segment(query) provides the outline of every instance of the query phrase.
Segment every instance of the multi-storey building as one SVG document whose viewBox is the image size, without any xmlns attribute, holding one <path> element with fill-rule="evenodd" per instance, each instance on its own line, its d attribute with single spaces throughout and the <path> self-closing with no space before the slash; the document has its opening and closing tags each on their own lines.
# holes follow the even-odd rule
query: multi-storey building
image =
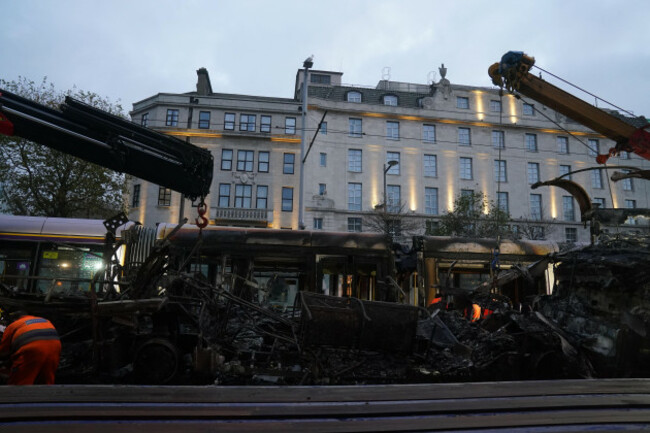
<svg viewBox="0 0 650 433">
<path fill-rule="evenodd" d="M 304 153 L 301 149 L 301 93 L 304 70 L 297 71 L 294 98 L 279 98 L 213 93 L 206 69 L 198 70 L 197 91 L 183 94 L 161 93 L 134 104 L 132 121 L 182 138 L 214 152 L 215 170 L 210 195 L 206 199 L 212 224 L 300 229 L 300 193 L 303 200 L 305 229 L 337 231 L 364 231 L 364 217 L 385 205 L 390 212 L 401 210 L 401 217 L 420 221 L 422 230 L 435 225 L 439 216 L 452 209 L 456 196 L 470 191 L 481 192 L 511 214 L 513 227 L 527 225 L 545 232 L 546 237 L 560 241 L 588 242 L 590 232 L 580 221 L 580 210 L 572 195 L 556 187 L 530 188 L 531 184 L 597 165 L 594 155 L 605 152 L 615 143 L 538 103 L 500 94 L 498 89 L 452 84 L 445 78 L 446 70 L 441 66 L 441 81 L 428 85 L 381 80 L 374 88 L 342 84 L 342 72 L 309 71 Z M 175 192 L 132 178 L 130 199 L 130 217 L 149 225 L 159 222 L 174 222 L 195 215 L 190 203 Z M 610 182 L 611 169 L 573 173 L 571 179 L 583 186 L 594 202 L 608 208 L 648 207 L 648 182 L 639 179 Z M 610 160 L 610 164 L 647 168 L 650 163 L 633 154 L 625 154 Z M 638 227 L 632 219 L 620 231 Z M 301 189 L 300 170 L 305 170 Z"/>
</svg>

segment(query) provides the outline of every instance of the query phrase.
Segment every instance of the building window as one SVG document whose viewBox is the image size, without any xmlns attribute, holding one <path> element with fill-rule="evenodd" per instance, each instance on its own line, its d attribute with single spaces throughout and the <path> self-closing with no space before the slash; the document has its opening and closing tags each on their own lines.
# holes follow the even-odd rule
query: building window
<svg viewBox="0 0 650 433">
<path fill-rule="evenodd" d="M 148 126 L 149 114 L 148 112 L 142 115 L 141 121 L 141 125 L 145 127 L 147 127 Z"/>
<path fill-rule="evenodd" d="M 633 191 L 633 183 L 631 178 L 624 178 L 623 181 L 623 190 L 626 191 Z M 624 173 L 630 173 L 630 170 L 624 170 Z"/>
<path fill-rule="evenodd" d="M 388 233 L 392 238 L 397 237 L 402 235 L 401 224 L 401 220 L 396 219 L 386 220 L 387 225 L 387 229 Z"/>
<path fill-rule="evenodd" d="M 282 190 L 282 211 L 286 211 L 291 212 L 293 209 L 293 188 L 291 187 L 283 187 Z"/>
<path fill-rule="evenodd" d="M 386 138 L 389 139 L 395 140 L 399 139 L 399 122 L 390 121 L 386 121 Z"/>
<path fill-rule="evenodd" d="M 133 185 L 133 191 L 131 205 L 133 207 L 139 207 L 140 203 L 140 196 L 141 186 L 140 184 L 137 184 Z"/>
<path fill-rule="evenodd" d="M 490 111 L 492 112 L 501 113 L 502 111 L 502 105 L 500 100 L 491 100 L 490 103 Z"/>
<path fill-rule="evenodd" d="M 211 113 L 208 111 L 200 111 L 199 114 L 199 119 L 198 128 L 201 129 L 209 129 L 210 125 L 210 121 Z"/>
<path fill-rule="evenodd" d="M 398 152 L 387 152 L 386 155 L 386 163 L 387 167 L 390 161 L 396 161 L 397 163 L 389 168 L 387 172 L 388 175 L 399 175 L 400 173 L 400 153 Z"/>
<path fill-rule="evenodd" d="M 269 172 L 269 167 L 270 155 L 268 151 L 260 151 L 258 154 L 258 172 Z"/>
<path fill-rule="evenodd" d="M 562 154 L 569 154 L 568 137 L 558 136 L 556 139 L 558 148 L 558 152 Z"/>
<path fill-rule="evenodd" d="M 316 230 L 322 230 L 323 228 L 323 218 L 314 218 L 313 221 L 313 229 Z"/>
<path fill-rule="evenodd" d="M 599 153 L 599 141 L 596 139 L 588 139 L 588 155 L 596 157 Z"/>
<path fill-rule="evenodd" d="M 542 218 L 542 196 L 539 194 L 530 194 L 530 207 L 531 219 L 540 221 Z"/>
<path fill-rule="evenodd" d="M 437 177 L 437 156 L 433 155 L 425 154 L 424 157 L 424 177 Z"/>
<path fill-rule="evenodd" d="M 456 98 L 457 104 L 457 108 L 460 109 L 469 109 L 469 98 L 467 97 L 463 97 L 459 96 Z"/>
<path fill-rule="evenodd" d="M 423 137 L 422 137 L 424 142 L 429 143 L 435 143 L 436 139 L 436 133 L 435 126 L 433 125 L 423 125 L 423 129 L 422 131 Z"/>
<path fill-rule="evenodd" d="M 471 145 L 471 133 L 470 128 L 460 127 L 458 129 L 458 143 L 461 145 Z"/>
<path fill-rule="evenodd" d="M 347 93 L 346 98 L 348 102 L 351 102 L 358 103 L 362 102 L 362 94 L 359 92 L 355 91 L 351 91 Z"/>
<path fill-rule="evenodd" d="M 395 106 L 399 105 L 398 104 L 398 100 L 397 96 L 393 95 L 386 95 L 383 97 L 383 101 L 384 105 Z"/>
<path fill-rule="evenodd" d="M 354 218 L 348 218 L 348 232 L 362 232 L 362 219 L 357 217 L 352 217 Z"/>
<path fill-rule="evenodd" d="M 523 115 L 530 116 L 534 116 L 535 114 L 535 108 L 533 104 L 523 103 Z"/>
<path fill-rule="evenodd" d="M 313 73 L 311 74 L 310 75 L 310 82 L 316 84 L 321 84 L 330 85 L 331 83 L 331 75 Z"/>
<path fill-rule="evenodd" d="M 575 221 L 575 216 L 574 201 L 572 196 L 562 196 L 563 216 L 564 221 Z"/>
<path fill-rule="evenodd" d="M 256 130 L 256 115 L 248 114 L 241 114 L 240 117 L 240 131 L 246 131 L 255 132 Z"/>
<path fill-rule="evenodd" d="M 434 235 L 438 232 L 440 225 L 439 221 L 431 220 L 426 220 L 425 223 L 425 235 L 429 236 Z"/>
<path fill-rule="evenodd" d="M 507 164 L 505 160 L 494 160 L 494 175 L 497 182 L 507 182 Z"/>
<path fill-rule="evenodd" d="M 362 172 L 362 150 L 356 149 L 348 149 L 348 171 L 353 172 Z"/>
<path fill-rule="evenodd" d="M 320 166 L 322 167 L 326 167 L 327 165 L 327 154 L 322 152 L 320 154 Z"/>
<path fill-rule="evenodd" d="M 261 209 L 265 209 L 267 208 L 268 196 L 268 186 L 264 185 L 259 185 L 257 186 L 256 197 L 256 208 Z"/>
<path fill-rule="evenodd" d="M 272 124 L 272 117 L 267 115 L 262 115 L 260 119 L 260 132 L 265 133 L 269 133 L 271 132 Z"/>
<path fill-rule="evenodd" d="M 171 189 L 160 186 L 159 189 L 158 202 L 158 206 L 170 206 L 171 204 Z"/>
<path fill-rule="evenodd" d="M 237 155 L 237 171 L 241 171 L 252 172 L 254 164 L 254 151 L 242 150 L 238 150 Z"/>
<path fill-rule="evenodd" d="M 430 187 L 425 187 L 425 213 L 429 215 L 438 215 L 438 189 Z"/>
<path fill-rule="evenodd" d="M 497 149 L 501 149 L 505 148 L 505 146 L 504 131 L 492 131 L 492 142 L 493 148 Z"/>
<path fill-rule="evenodd" d="M 594 198 L 592 201 L 592 203 L 598 205 L 598 207 L 602 209 L 606 207 L 606 203 L 605 198 Z"/>
<path fill-rule="evenodd" d="M 460 167 L 459 171 L 460 175 L 460 179 L 466 180 L 470 180 L 473 178 L 472 169 L 472 158 L 462 157 L 460 159 Z"/>
<path fill-rule="evenodd" d="M 474 194 L 474 190 L 470 189 L 461 189 L 461 197 L 472 197 Z M 469 211 L 474 211 L 474 200 L 470 200 L 472 201 L 469 201 Z"/>
<path fill-rule="evenodd" d="M 224 118 L 224 130 L 234 130 L 235 128 L 235 113 L 225 113 Z"/>
<path fill-rule="evenodd" d="M 348 183 L 348 210 L 356 211 L 360 211 L 362 206 L 362 183 Z"/>
<path fill-rule="evenodd" d="M 349 136 L 354 137 L 361 137 L 362 135 L 362 119 L 354 118 L 349 118 Z"/>
<path fill-rule="evenodd" d="M 528 162 L 527 165 L 528 182 L 529 184 L 533 184 L 540 181 L 540 178 L 539 163 L 532 163 Z"/>
<path fill-rule="evenodd" d="M 233 152 L 231 149 L 223 149 L 222 151 L 221 164 L 221 170 L 228 171 L 232 170 L 232 166 Z"/>
<path fill-rule="evenodd" d="M 506 213 L 509 213 L 509 199 L 508 192 L 498 192 L 497 195 L 497 205 L 500 210 Z"/>
<path fill-rule="evenodd" d="M 573 227 L 569 227 L 565 228 L 565 241 L 568 243 L 576 243 L 577 241 L 577 229 Z"/>
<path fill-rule="evenodd" d="M 319 195 L 321 195 L 321 196 L 326 194 L 326 184 L 324 183 L 319 183 Z"/>
<path fill-rule="evenodd" d="M 234 208 L 251 208 L 252 198 L 252 185 L 238 184 L 235 187 L 235 195 Z"/>
<path fill-rule="evenodd" d="M 322 121 L 320 124 L 320 133 L 323 135 L 327 135 L 327 130 L 328 125 L 326 121 Z"/>
<path fill-rule="evenodd" d="M 592 187 L 596 189 L 602 189 L 603 187 L 602 177 L 601 170 L 592 170 L 591 173 L 591 177 Z"/>
<path fill-rule="evenodd" d="M 295 154 L 293 153 L 284 153 L 283 168 L 283 174 L 294 174 L 294 170 Z"/>
<path fill-rule="evenodd" d="M 292 117 L 286 117 L 285 120 L 285 134 L 289 135 L 293 135 L 296 134 L 296 118 Z"/>
<path fill-rule="evenodd" d="M 166 121 L 166 126 L 178 126 L 179 114 L 179 110 L 177 109 L 169 109 L 167 110 Z"/>
<path fill-rule="evenodd" d="M 560 177 L 564 177 L 568 180 L 571 180 L 571 175 L 569 174 L 571 171 L 571 166 L 569 165 L 560 165 L 559 168 L 559 173 Z"/>
<path fill-rule="evenodd" d="M 525 134 L 525 140 L 526 150 L 530 152 L 536 152 L 538 151 L 537 140 L 537 135 L 535 134 L 527 134 L 529 133 Z"/>
<path fill-rule="evenodd" d="M 386 199 L 387 203 L 387 212 L 392 213 L 399 213 L 401 206 L 401 187 L 398 185 L 387 185 L 387 195 Z"/>
<path fill-rule="evenodd" d="M 230 193 L 231 185 L 229 184 L 223 183 L 219 185 L 219 193 L 218 206 L 221 208 L 228 208 L 229 206 Z"/>
</svg>

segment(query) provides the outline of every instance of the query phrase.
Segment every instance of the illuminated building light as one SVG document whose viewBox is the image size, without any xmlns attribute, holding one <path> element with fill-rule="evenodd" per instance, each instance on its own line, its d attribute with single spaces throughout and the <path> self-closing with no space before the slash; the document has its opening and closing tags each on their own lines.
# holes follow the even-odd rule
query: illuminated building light
<svg viewBox="0 0 650 433">
<path fill-rule="evenodd" d="M 476 97 L 477 118 L 480 121 L 484 120 L 484 107 L 482 93 L 481 91 L 475 91 Z"/>
<path fill-rule="evenodd" d="M 556 194 L 552 193 L 551 193 L 550 197 L 551 205 L 551 218 L 556 219 L 558 215 L 557 207 L 557 203 Z"/>
<path fill-rule="evenodd" d="M 513 95 L 508 95 L 508 103 L 509 107 L 510 119 L 513 124 L 517 123 L 516 108 L 516 100 Z"/>
</svg>

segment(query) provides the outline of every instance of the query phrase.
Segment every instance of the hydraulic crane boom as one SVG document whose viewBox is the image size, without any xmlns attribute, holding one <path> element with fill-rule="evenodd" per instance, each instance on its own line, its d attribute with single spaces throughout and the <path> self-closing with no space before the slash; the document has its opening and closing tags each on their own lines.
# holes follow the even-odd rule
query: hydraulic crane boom
<svg viewBox="0 0 650 433">
<path fill-rule="evenodd" d="M 488 71 L 493 83 L 498 86 L 507 88 L 511 92 L 517 91 L 584 125 L 593 130 L 600 133 L 616 142 L 616 147 L 610 150 L 608 154 L 597 156 L 598 163 L 605 163 L 609 157 L 617 154 L 621 151 L 633 152 L 650 161 L 650 133 L 644 130 L 648 125 L 638 128 L 582 100 L 534 75 L 529 72 L 535 62 L 534 58 L 520 52 L 510 51 L 502 57 L 501 62 L 493 64 Z"/>
<path fill-rule="evenodd" d="M 0 89 L 0 134 L 21 137 L 119 172 L 123 172 L 177 191 L 192 199 L 206 196 L 210 188 L 213 172 L 213 157 L 210 151 L 138 125 L 68 97 L 58 111 Z"/>
</svg>

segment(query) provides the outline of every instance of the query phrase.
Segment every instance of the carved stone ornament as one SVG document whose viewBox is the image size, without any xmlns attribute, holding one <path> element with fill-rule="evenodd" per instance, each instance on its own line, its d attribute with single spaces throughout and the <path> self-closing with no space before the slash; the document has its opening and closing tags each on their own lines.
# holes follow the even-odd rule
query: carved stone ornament
<svg viewBox="0 0 650 433">
<path fill-rule="evenodd" d="M 255 184 L 255 179 L 256 173 L 250 172 L 233 172 L 233 177 L 236 183 L 245 184 Z"/>
</svg>

